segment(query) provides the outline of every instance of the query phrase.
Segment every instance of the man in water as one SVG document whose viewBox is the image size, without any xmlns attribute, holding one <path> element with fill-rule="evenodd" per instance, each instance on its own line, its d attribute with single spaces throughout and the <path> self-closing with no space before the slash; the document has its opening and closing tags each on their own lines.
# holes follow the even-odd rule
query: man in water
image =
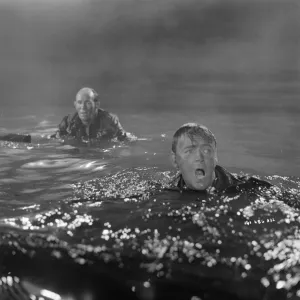
<svg viewBox="0 0 300 300">
<path fill-rule="evenodd" d="M 236 177 L 218 164 L 217 149 L 217 144 L 215 136 L 209 129 L 202 125 L 195 123 L 187 123 L 180 127 L 174 134 L 172 144 L 172 156 L 171 156 L 173 164 L 179 171 L 179 175 L 176 180 L 176 186 L 180 191 L 187 190 L 201 191 L 210 190 L 215 190 L 221 192 L 225 192 L 234 190 L 238 190 L 241 188 L 251 188 L 259 186 L 268 188 L 272 186 L 268 181 L 263 181 L 253 177 L 248 178 L 244 177 Z"/>
<path fill-rule="evenodd" d="M 75 113 L 65 116 L 59 125 L 56 133 L 51 136 L 53 138 L 60 138 L 69 137 L 79 139 L 84 141 L 95 140 L 110 140 L 116 138 L 120 141 L 122 141 L 134 138 L 131 134 L 125 131 L 119 121 L 118 117 L 100 108 L 100 103 L 97 92 L 90 88 L 86 87 L 78 90 L 74 104 L 76 111 Z"/>
</svg>

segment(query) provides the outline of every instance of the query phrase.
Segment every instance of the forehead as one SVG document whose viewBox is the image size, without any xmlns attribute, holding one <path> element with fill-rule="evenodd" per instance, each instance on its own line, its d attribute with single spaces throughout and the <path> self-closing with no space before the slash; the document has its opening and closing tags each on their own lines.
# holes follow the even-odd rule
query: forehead
<svg viewBox="0 0 300 300">
<path fill-rule="evenodd" d="M 178 138 L 177 147 L 178 150 L 183 149 L 187 147 L 196 145 L 197 146 L 205 145 L 209 145 L 213 146 L 213 143 L 210 142 L 206 139 L 200 136 L 195 135 L 190 137 L 186 134 L 183 134 Z"/>
<path fill-rule="evenodd" d="M 92 92 L 88 93 L 78 94 L 76 96 L 76 101 L 89 101 L 93 100 L 94 96 Z"/>
</svg>

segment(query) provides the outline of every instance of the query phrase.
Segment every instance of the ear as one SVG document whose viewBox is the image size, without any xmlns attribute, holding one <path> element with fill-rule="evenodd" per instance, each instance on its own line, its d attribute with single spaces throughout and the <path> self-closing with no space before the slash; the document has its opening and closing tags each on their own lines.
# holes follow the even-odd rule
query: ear
<svg viewBox="0 0 300 300">
<path fill-rule="evenodd" d="M 94 96 L 94 100 L 95 106 L 96 108 L 100 108 L 100 99 L 99 95 L 94 91 L 96 90 L 93 90 Z"/>
<path fill-rule="evenodd" d="M 172 150 L 171 155 L 171 161 L 173 166 L 178 169 L 178 165 L 176 159 L 176 155 Z"/>
<path fill-rule="evenodd" d="M 96 98 L 94 101 L 95 105 L 95 109 L 100 109 L 100 101 Z"/>
<path fill-rule="evenodd" d="M 217 148 L 215 151 L 215 164 L 219 163 L 218 162 L 218 159 Z"/>
</svg>

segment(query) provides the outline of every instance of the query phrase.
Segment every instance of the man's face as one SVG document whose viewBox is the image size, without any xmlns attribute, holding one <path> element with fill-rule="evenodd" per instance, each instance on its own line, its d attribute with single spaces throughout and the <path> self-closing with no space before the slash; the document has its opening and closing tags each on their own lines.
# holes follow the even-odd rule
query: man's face
<svg viewBox="0 0 300 300">
<path fill-rule="evenodd" d="M 75 102 L 74 100 L 74 105 L 76 110 L 78 113 L 80 119 L 85 122 L 90 121 L 93 117 L 95 113 L 96 106 L 95 105 L 94 98 L 92 93 L 89 94 L 77 95 Z"/>
<path fill-rule="evenodd" d="M 215 176 L 215 168 L 217 161 L 217 155 L 216 148 L 214 144 L 209 143 L 200 137 L 194 136 L 191 141 L 189 135 L 183 134 L 178 140 L 176 149 L 176 153 L 172 153 L 172 159 L 174 164 L 179 170 L 182 175 L 187 187 L 196 190 L 204 190 L 211 186 L 214 180 Z"/>
</svg>

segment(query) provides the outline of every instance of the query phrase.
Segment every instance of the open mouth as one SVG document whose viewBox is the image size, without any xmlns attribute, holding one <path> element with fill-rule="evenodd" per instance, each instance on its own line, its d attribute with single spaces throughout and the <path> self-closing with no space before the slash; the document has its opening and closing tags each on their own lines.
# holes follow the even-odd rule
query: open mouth
<svg viewBox="0 0 300 300">
<path fill-rule="evenodd" d="M 198 168 L 195 170 L 195 174 L 198 179 L 202 179 L 205 175 L 205 170 L 200 168 Z"/>
</svg>

